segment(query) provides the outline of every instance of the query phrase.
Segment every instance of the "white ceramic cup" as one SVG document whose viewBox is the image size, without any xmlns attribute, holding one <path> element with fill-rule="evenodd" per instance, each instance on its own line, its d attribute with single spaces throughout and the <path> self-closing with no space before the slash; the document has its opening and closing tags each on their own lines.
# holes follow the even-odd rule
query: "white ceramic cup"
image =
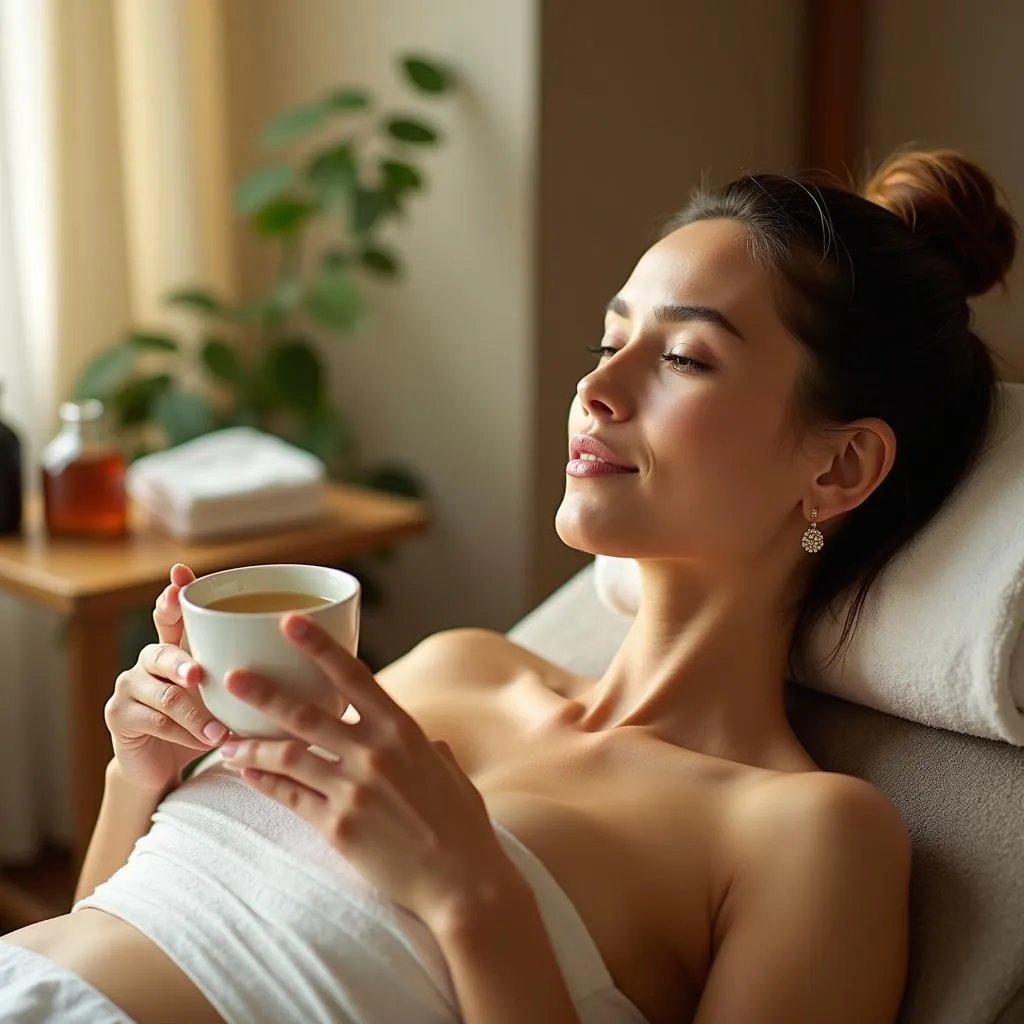
<svg viewBox="0 0 1024 1024">
<path fill-rule="evenodd" d="M 246 669 L 266 675 L 281 685 L 340 715 L 345 703 L 322 671 L 280 633 L 280 621 L 288 612 L 241 612 L 213 610 L 207 604 L 245 593 L 286 592 L 316 595 L 330 602 L 317 607 L 296 610 L 325 628 L 339 644 L 355 656 L 358 647 L 361 587 L 357 578 L 343 571 L 315 565 L 281 564 L 234 568 L 202 577 L 183 588 L 180 594 L 186 640 L 182 642 L 205 671 L 199 690 L 208 711 L 235 733 L 246 736 L 283 737 L 287 732 L 257 709 L 225 690 L 224 678 L 231 669 Z"/>
</svg>

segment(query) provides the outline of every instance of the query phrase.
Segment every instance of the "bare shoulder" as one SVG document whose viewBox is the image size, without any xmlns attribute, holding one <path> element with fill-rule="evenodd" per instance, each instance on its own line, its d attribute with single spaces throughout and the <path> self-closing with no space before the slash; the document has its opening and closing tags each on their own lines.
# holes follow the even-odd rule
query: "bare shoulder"
<svg viewBox="0 0 1024 1024">
<path fill-rule="evenodd" d="M 733 875 L 716 919 L 712 967 L 701 1004 L 700 1024 L 746 1019 L 794 1021 L 881 1022 L 894 1019 L 905 978 L 908 936 L 908 893 L 911 855 L 909 835 L 896 809 L 880 790 L 858 778 L 826 772 L 776 774 L 754 783 L 738 796 L 729 827 L 734 850 Z"/>
<path fill-rule="evenodd" d="M 804 867 L 817 866 L 820 870 L 861 868 L 847 879 L 854 885 L 858 877 L 868 881 L 879 878 L 879 872 L 899 880 L 908 874 L 911 854 L 910 837 L 901 816 L 885 794 L 871 784 L 853 776 L 821 771 L 776 774 L 745 793 L 741 800 L 741 820 L 745 822 L 743 845 L 758 852 L 753 864 L 746 865 L 745 870 L 773 873 L 782 861 L 799 860 Z"/>
<path fill-rule="evenodd" d="M 406 654 L 376 674 L 378 682 L 395 699 L 401 701 L 427 688 L 436 693 L 438 686 L 460 685 L 470 681 L 475 684 L 504 681 L 517 666 L 535 657 L 500 633 L 480 628 L 456 628 L 435 633 L 421 641 Z"/>
<path fill-rule="evenodd" d="M 408 670 L 410 666 L 416 671 L 428 670 L 433 667 L 447 668 L 468 663 L 484 668 L 516 657 L 518 652 L 527 657 L 527 653 L 498 632 L 481 628 L 465 627 L 440 631 L 425 638 L 417 644 L 405 655 L 387 667 L 381 674 L 394 675 Z"/>
</svg>

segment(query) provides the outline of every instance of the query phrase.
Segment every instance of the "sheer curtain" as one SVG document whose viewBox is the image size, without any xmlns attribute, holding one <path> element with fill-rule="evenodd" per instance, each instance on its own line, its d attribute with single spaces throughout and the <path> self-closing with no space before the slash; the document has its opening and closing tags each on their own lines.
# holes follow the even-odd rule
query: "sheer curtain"
<svg viewBox="0 0 1024 1024">
<path fill-rule="evenodd" d="M 34 484 L 39 451 L 55 427 L 55 405 L 66 395 L 85 360 L 129 326 L 170 327 L 160 299 L 173 285 L 202 281 L 230 297 L 233 290 L 226 96 L 221 0 L 0 0 L 0 379 L 4 385 L 0 415 L 22 433 L 29 481 Z M 67 776 L 67 695 L 60 621 L 0 594 L 0 863 L 31 857 L 45 837 L 63 841 L 70 835 Z"/>
<path fill-rule="evenodd" d="M 50 54 L 51 0 L 0 0 L 0 378 L 3 384 L 0 414 L 21 433 L 26 468 L 36 465 L 40 448 L 52 428 L 55 372 L 54 169 Z M 57 624 L 53 617 L 28 608 L 9 597 L 0 594 L 0 822 L 0 859 L 17 859 L 30 855 L 44 831 L 60 831 L 59 781 L 64 763 L 64 730 L 59 711 L 61 705 L 59 660 L 54 656 Z M 34 754 L 46 736 L 56 752 L 44 760 Z"/>
</svg>

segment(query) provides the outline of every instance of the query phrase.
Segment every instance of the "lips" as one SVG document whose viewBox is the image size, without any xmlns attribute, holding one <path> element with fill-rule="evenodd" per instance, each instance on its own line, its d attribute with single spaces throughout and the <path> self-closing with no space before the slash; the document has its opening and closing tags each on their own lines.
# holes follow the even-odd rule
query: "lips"
<svg viewBox="0 0 1024 1024">
<path fill-rule="evenodd" d="M 598 465 L 606 465 L 611 469 L 629 472 L 637 472 L 637 467 L 628 464 L 618 457 L 615 452 L 604 443 L 592 435 L 578 434 L 571 439 L 569 449 L 569 460 L 580 460 L 582 456 L 591 456 L 602 461 Z"/>
</svg>

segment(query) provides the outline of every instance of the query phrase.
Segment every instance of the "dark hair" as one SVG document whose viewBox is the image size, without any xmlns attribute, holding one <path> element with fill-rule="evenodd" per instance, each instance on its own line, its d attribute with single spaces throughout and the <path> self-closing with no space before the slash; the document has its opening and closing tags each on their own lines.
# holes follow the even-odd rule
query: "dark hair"
<svg viewBox="0 0 1024 1024">
<path fill-rule="evenodd" d="M 894 154 L 858 191 L 775 175 L 745 176 L 715 191 L 699 190 L 668 226 L 668 232 L 699 219 L 728 218 L 746 227 L 751 257 L 775 276 L 780 318 L 811 354 L 793 396 L 793 410 L 802 425 L 838 425 L 863 417 L 877 417 L 889 424 L 897 439 L 895 462 L 886 478 L 867 499 L 838 522 L 811 566 L 798 604 L 791 656 L 803 654 L 810 630 L 838 597 L 854 588 L 833 661 L 847 645 L 870 588 L 895 553 L 928 523 L 968 472 L 986 441 L 995 400 L 996 374 L 990 350 L 972 330 L 968 299 L 1003 281 L 1015 253 L 1016 223 L 999 204 L 991 178 L 960 154 L 949 150 Z"/>
</svg>

